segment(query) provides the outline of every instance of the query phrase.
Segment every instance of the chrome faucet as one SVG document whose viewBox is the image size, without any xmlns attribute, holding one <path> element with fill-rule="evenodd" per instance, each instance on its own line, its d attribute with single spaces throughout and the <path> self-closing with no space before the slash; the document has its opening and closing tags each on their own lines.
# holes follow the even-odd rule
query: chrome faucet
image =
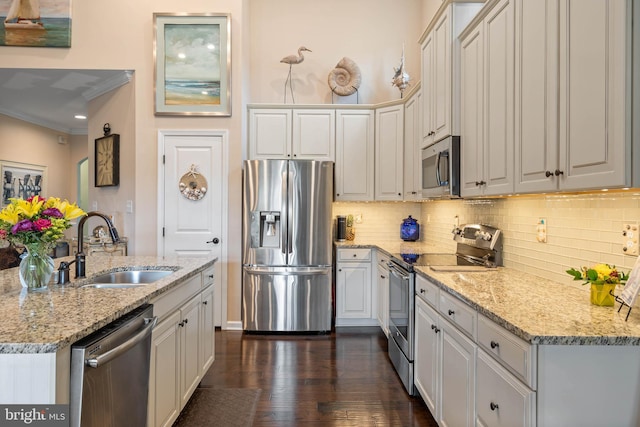
<svg viewBox="0 0 640 427">
<path fill-rule="evenodd" d="M 101 217 L 105 221 L 114 244 L 118 243 L 120 240 L 118 233 L 109 216 L 96 211 L 91 211 L 81 218 L 78 224 L 78 236 L 77 240 L 78 248 L 75 258 L 76 270 L 75 278 L 80 278 L 85 277 L 85 258 L 86 256 L 83 251 L 83 230 L 85 222 L 89 217 L 96 216 Z"/>
</svg>

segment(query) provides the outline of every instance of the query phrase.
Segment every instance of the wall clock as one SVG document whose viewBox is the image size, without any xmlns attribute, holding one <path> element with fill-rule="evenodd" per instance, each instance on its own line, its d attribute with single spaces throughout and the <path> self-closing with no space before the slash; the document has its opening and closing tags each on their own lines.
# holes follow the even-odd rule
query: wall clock
<svg viewBox="0 0 640 427">
<path fill-rule="evenodd" d="M 95 140 L 95 187 L 118 186 L 119 184 L 119 134 L 110 134 Z"/>
</svg>

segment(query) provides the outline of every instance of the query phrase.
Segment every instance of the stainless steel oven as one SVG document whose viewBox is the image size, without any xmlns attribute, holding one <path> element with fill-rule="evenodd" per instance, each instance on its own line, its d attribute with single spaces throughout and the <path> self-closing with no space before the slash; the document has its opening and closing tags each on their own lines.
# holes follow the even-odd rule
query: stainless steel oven
<svg viewBox="0 0 640 427">
<path fill-rule="evenodd" d="M 414 340 L 414 299 L 415 273 L 407 269 L 393 260 L 388 263 L 389 271 L 389 325 L 388 354 L 395 368 L 407 391 L 410 395 L 414 394 L 413 378 Z"/>
</svg>

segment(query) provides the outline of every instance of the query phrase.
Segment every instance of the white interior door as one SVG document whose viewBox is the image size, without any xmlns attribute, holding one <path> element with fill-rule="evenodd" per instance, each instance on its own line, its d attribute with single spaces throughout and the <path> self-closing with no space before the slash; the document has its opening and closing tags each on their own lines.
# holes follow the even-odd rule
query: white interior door
<svg viewBox="0 0 640 427">
<path fill-rule="evenodd" d="M 215 326 L 222 326 L 222 319 L 226 318 L 226 235 L 222 235 L 226 227 L 227 197 L 226 151 L 227 133 L 220 131 L 159 131 L 160 175 L 159 195 L 162 215 L 161 234 L 158 239 L 158 253 L 164 256 L 202 256 L 219 258 L 215 268 Z M 180 182 L 195 182 L 200 192 L 204 186 L 207 192 L 201 193 L 186 191 L 180 187 Z"/>
</svg>

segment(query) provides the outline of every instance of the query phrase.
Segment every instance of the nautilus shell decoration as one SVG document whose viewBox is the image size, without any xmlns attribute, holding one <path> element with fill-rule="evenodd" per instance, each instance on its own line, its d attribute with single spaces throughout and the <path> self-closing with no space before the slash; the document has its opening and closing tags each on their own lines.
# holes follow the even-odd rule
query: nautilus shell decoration
<svg viewBox="0 0 640 427">
<path fill-rule="evenodd" d="M 406 72 L 404 68 L 405 57 L 404 52 L 404 46 L 403 44 L 402 55 L 400 65 L 398 68 L 394 68 L 394 75 L 392 79 L 392 85 L 397 87 L 400 91 L 402 99 L 404 91 L 409 84 L 410 76 Z"/>
<path fill-rule="evenodd" d="M 343 57 L 332 71 L 328 74 L 328 83 L 331 90 L 335 93 L 341 96 L 347 96 L 356 92 L 360 86 L 361 80 L 361 73 L 359 68 L 355 62 L 347 57 Z"/>
<path fill-rule="evenodd" d="M 207 180 L 197 170 L 197 166 L 192 164 L 189 171 L 182 176 L 179 183 L 179 189 L 181 194 L 186 198 L 190 200 L 199 200 L 203 198 L 207 191 Z"/>
</svg>

